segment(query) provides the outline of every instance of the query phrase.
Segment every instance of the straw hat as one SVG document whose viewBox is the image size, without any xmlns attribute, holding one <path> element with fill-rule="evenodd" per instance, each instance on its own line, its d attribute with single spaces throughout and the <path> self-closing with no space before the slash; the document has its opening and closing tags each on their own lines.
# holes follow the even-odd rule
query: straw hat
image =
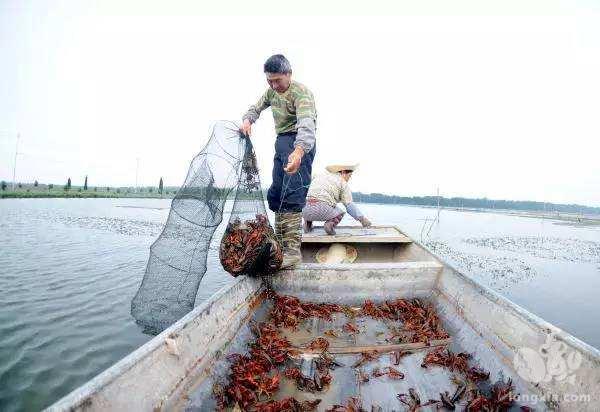
<svg viewBox="0 0 600 412">
<path fill-rule="evenodd" d="M 338 164 L 334 165 L 330 165 L 326 166 L 326 170 L 332 173 L 336 173 L 345 170 L 355 171 L 358 168 L 359 164 Z"/>
<path fill-rule="evenodd" d="M 319 250 L 316 255 L 316 259 L 318 263 L 353 263 L 357 258 L 358 253 L 356 249 L 352 246 L 339 243 L 335 243 L 324 247 Z"/>
</svg>

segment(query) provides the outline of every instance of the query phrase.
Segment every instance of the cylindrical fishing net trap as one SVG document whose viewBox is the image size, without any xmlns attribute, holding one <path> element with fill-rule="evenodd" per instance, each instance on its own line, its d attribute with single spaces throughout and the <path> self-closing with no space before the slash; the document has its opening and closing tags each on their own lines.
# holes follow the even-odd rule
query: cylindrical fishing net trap
<svg viewBox="0 0 600 412">
<path fill-rule="evenodd" d="M 141 285 L 131 304 L 131 314 L 148 332 L 158 333 L 193 309 L 199 285 L 206 271 L 209 248 L 214 232 L 222 221 L 225 207 L 233 201 L 231 216 L 220 246 L 219 256 L 224 268 L 234 276 L 243 275 L 257 276 L 273 273 L 279 269 L 282 259 L 281 248 L 268 221 L 255 155 L 250 139 L 241 135 L 235 122 L 220 121 L 213 126 L 208 143 L 192 161 L 185 182 L 173 199 L 168 217 L 162 232 L 150 248 L 150 255 Z"/>
</svg>

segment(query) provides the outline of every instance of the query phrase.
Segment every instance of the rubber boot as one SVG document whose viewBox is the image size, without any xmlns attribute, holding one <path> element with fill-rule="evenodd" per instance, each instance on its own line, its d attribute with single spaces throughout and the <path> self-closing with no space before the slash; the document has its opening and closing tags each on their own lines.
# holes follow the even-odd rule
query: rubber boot
<svg viewBox="0 0 600 412">
<path fill-rule="evenodd" d="M 301 226 L 302 216 L 301 212 L 288 212 L 284 213 L 275 213 L 275 232 L 283 248 L 283 261 L 281 269 L 290 269 L 301 262 L 301 254 L 300 250 L 301 240 Z"/>
<path fill-rule="evenodd" d="M 277 240 L 280 244 L 280 245 L 283 251 L 284 248 L 284 242 L 282 236 L 282 218 L 283 214 L 281 213 L 275 212 L 274 232 Z"/>
</svg>

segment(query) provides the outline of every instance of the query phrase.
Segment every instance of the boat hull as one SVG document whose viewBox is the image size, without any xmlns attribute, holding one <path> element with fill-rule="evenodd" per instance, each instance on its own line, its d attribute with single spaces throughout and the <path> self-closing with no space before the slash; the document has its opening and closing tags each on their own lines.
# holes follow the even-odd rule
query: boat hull
<svg viewBox="0 0 600 412">
<path fill-rule="evenodd" d="M 267 287 L 280 294 L 296 296 L 303 300 L 354 305 L 368 298 L 378 303 L 387 299 L 406 298 L 426 299 L 434 305 L 445 327 L 452 337 L 451 349 L 472 353 L 477 364 L 490 372 L 490 381 L 512 376 L 521 405 L 529 405 L 538 410 L 545 410 L 551 397 L 570 410 L 600 411 L 600 400 L 597 388 L 600 381 L 600 352 L 471 279 L 437 258 L 416 242 L 404 243 L 401 250 L 394 252 L 397 260 L 390 262 L 367 262 L 352 264 L 328 264 L 305 263 L 290 271 L 283 271 L 265 281 L 244 277 L 219 292 L 162 333 L 104 372 L 50 407 L 49 411 L 110 410 L 120 411 L 143 410 L 213 410 L 215 406 L 211 393 L 213 384 L 226 378 L 229 366 L 227 354 L 247 351 L 246 343 L 251 339 L 249 321 L 265 319 L 270 306 L 262 293 Z M 569 380 L 556 375 L 544 380 L 526 373 L 516 359 L 523 360 L 521 355 L 537 351 L 550 341 L 560 342 L 565 354 L 581 361 Z M 402 408 L 394 397 L 402 387 L 361 387 L 348 378 L 341 377 L 328 397 L 347 396 L 341 387 L 361 396 L 364 402 L 384 398 Z M 427 388 L 439 379 L 440 384 L 431 386 L 431 392 L 443 389 L 442 376 L 419 374 L 416 368 L 413 384 Z"/>
</svg>

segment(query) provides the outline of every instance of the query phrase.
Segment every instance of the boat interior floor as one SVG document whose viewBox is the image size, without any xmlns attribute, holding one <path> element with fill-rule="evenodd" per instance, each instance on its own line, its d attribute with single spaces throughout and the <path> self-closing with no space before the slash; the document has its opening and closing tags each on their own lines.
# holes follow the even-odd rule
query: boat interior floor
<svg viewBox="0 0 600 412">
<path fill-rule="evenodd" d="M 336 405 L 346 405 L 352 396 L 361 400 L 364 410 L 397 411 L 409 410 L 409 406 L 399 400 L 399 395 L 403 394 L 406 401 L 410 403 L 409 389 L 415 391 L 423 404 L 430 400 L 440 400 L 441 393 L 449 392 L 450 398 L 461 383 L 467 383 L 463 376 L 453 372 L 444 367 L 434 365 L 422 366 L 425 355 L 436 346 L 445 346 L 457 354 L 462 349 L 450 338 L 426 343 L 410 343 L 409 335 L 401 321 L 384 320 L 342 313 L 334 313 L 331 320 L 316 318 L 305 319 L 294 329 L 282 327 L 278 328 L 280 335 L 286 337 L 295 349 L 295 355 L 277 370 L 281 377 L 279 389 L 271 399 L 280 400 L 290 396 L 300 401 L 321 399 L 317 410 L 324 411 Z M 263 305 L 253 320 L 244 326 L 221 359 L 217 361 L 210 376 L 185 396 L 186 402 L 182 409 L 189 411 L 216 410 L 216 405 L 212 393 L 212 385 L 217 383 L 226 386 L 230 363 L 226 358 L 229 353 L 248 353 L 248 343 L 255 338 L 251 331 L 256 329 L 252 324 L 265 320 L 269 304 Z M 331 384 L 313 392 L 299 389 L 296 381 L 284 377 L 284 369 L 297 367 L 305 377 L 314 377 L 317 360 L 321 351 L 310 349 L 310 343 L 320 337 L 327 339 L 329 346 L 327 351 L 335 360 L 337 366 L 330 370 Z M 466 396 L 455 404 L 457 410 L 464 410 L 467 403 Z M 420 411 L 441 409 L 440 403 L 420 407 Z M 403 377 L 387 373 L 390 368 L 401 373 Z M 365 360 L 363 354 L 368 351 L 372 356 Z M 346 325 L 352 324 L 356 331 Z M 520 410 L 516 405 L 512 410 Z"/>
<path fill-rule="evenodd" d="M 330 322 L 319 318 L 311 318 L 302 323 L 296 330 L 282 329 L 282 334 L 288 338 L 294 347 L 299 348 L 300 354 L 294 362 L 304 376 L 313 376 L 316 368 L 315 362 L 317 358 L 311 350 L 303 351 L 315 338 L 324 337 L 330 342 L 329 352 L 340 366 L 331 370 L 332 384 L 323 391 L 314 393 L 298 390 L 294 382 L 284 378 L 276 399 L 292 396 L 300 401 L 320 399 L 324 410 L 336 404 L 343 405 L 352 397 L 360 398 L 364 407 L 376 405 L 387 411 L 404 409 L 396 395 L 403 393 L 409 395 L 409 388 L 414 388 L 420 395 L 423 402 L 431 398 L 439 398 L 441 391 L 454 391 L 456 385 L 451 383 L 452 373 L 439 367 L 422 368 L 421 364 L 426 353 L 431 347 L 424 344 L 405 344 L 397 343 L 404 330 L 400 321 L 379 320 L 366 317 L 350 318 L 343 314 L 337 313 Z M 404 379 L 392 378 L 386 374 L 377 377 L 378 373 L 386 371 L 390 367 L 404 374 Z M 377 352 L 375 359 L 363 362 L 361 352 Z M 348 323 L 357 327 L 358 333 L 346 332 L 343 327 Z M 406 355 L 402 356 L 396 365 L 394 352 L 409 351 Z M 448 339 L 436 344 L 448 344 L 452 341 Z"/>
</svg>

